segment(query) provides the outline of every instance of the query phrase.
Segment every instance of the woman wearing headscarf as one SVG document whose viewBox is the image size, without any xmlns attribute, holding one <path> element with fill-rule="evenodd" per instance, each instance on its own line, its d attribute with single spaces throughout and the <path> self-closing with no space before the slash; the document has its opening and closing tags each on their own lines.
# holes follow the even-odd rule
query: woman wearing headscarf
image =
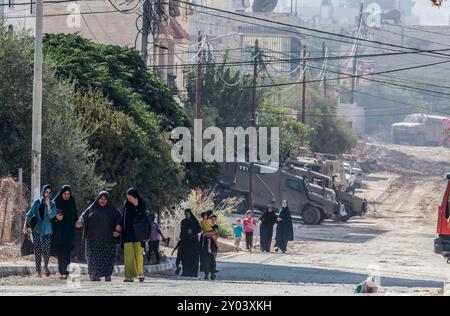
<svg viewBox="0 0 450 316">
<path fill-rule="evenodd" d="M 27 213 L 23 231 L 26 236 L 29 233 L 27 229 L 32 228 L 32 232 L 35 257 L 35 268 L 38 277 L 41 277 L 41 270 L 42 256 L 44 259 L 44 268 L 45 274 L 48 278 L 50 274 L 48 267 L 50 254 L 51 240 L 53 232 L 52 225 L 52 221 L 56 215 L 56 205 L 51 199 L 51 194 L 53 190 L 51 185 L 45 185 L 41 192 L 41 197 L 33 202 L 31 208 Z M 31 220 L 35 223 L 32 227 L 28 227 Z"/>
<path fill-rule="evenodd" d="M 190 209 L 185 209 L 185 218 L 181 222 L 181 229 L 180 238 L 181 242 L 179 250 L 181 254 L 182 270 L 182 276 L 198 277 L 199 265 L 200 245 L 199 240 L 199 236 L 201 229 L 200 225 L 198 221 L 195 217 Z"/>
<path fill-rule="evenodd" d="M 115 238 L 121 236 L 119 232 L 121 215 L 117 208 L 113 205 L 108 191 L 101 191 L 94 203 L 89 206 L 81 215 L 76 225 L 79 228 L 84 228 L 84 238 L 86 242 L 86 256 L 88 267 L 88 271 L 91 281 L 99 281 L 104 276 L 106 282 L 110 282 L 114 267 L 114 262 L 116 250 L 116 245 Z"/>
<path fill-rule="evenodd" d="M 64 185 L 59 192 L 53 201 L 56 203 L 57 215 L 53 223 L 53 244 L 58 260 L 59 273 L 60 273 L 62 279 L 67 279 L 69 274 L 68 267 L 70 264 L 71 256 L 71 252 L 74 248 L 73 241 L 75 234 L 75 224 L 78 218 L 76 203 L 73 196 L 71 187 L 67 185 Z"/>
<path fill-rule="evenodd" d="M 130 188 L 127 192 L 127 197 L 122 210 L 122 215 L 120 223 L 121 240 L 124 250 L 125 277 L 124 282 L 133 282 L 134 278 L 138 277 L 140 282 L 144 282 L 144 248 L 145 244 L 143 245 L 142 241 L 136 239 L 134 224 L 136 216 L 145 213 L 145 203 L 144 201 L 136 189 Z M 149 227 L 149 233 L 150 231 L 150 225 Z"/>
<path fill-rule="evenodd" d="M 273 210 L 273 208 L 270 204 L 262 215 L 259 220 L 261 224 L 260 227 L 260 248 L 262 252 L 270 252 L 273 234 L 273 227 L 277 220 L 277 214 Z"/>
<path fill-rule="evenodd" d="M 276 231 L 276 241 L 275 248 L 276 246 L 276 251 L 280 250 L 284 253 L 286 252 L 287 248 L 288 241 L 293 241 L 293 225 L 292 221 L 291 214 L 287 201 L 283 201 L 282 206 L 280 210 L 277 228 Z"/>
</svg>

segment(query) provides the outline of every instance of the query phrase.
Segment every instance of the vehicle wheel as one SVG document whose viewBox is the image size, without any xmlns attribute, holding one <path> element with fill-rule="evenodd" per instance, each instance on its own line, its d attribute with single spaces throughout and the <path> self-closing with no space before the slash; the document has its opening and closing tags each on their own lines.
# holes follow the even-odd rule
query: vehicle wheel
<svg viewBox="0 0 450 316">
<path fill-rule="evenodd" d="M 302 212 L 302 218 L 303 222 L 307 225 L 316 225 L 320 224 L 322 216 L 320 210 L 312 206 L 307 206 Z"/>
<path fill-rule="evenodd" d="M 436 254 L 440 254 L 444 251 L 442 243 L 440 238 L 436 238 L 434 241 L 434 251 Z"/>
<path fill-rule="evenodd" d="M 349 219 L 353 217 L 353 210 L 351 206 L 347 205 L 345 205 L 345 210 L 347 213 L 347 215 L 342 217 L 340 217 L 340 221 L 344 223 L 348 222 Z"/>
</svg>

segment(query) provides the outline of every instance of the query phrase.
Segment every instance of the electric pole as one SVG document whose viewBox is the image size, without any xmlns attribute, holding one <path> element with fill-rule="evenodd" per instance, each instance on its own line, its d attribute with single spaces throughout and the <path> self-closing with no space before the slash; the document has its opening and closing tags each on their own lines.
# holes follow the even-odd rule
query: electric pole
<svg viewBox="0 0 450 316">
<path fill-rule="evenodd" d="M 258 74 L 259 50 L 259 41 L 255 39 L 255 47 L 253 57 L 253 67 L 254 65 L 253 73 L 252 96 L 252 109 L 251 126 L 256 128 L 256 89 Z M 250 210 L 254 210 L 253 187 L 254 163 L 251 159 L 251 154 L 254 149 L 249 147 L 250 170 L 249 171 L 249 204 Z M 251 141 L 250 144 L 251 146 Z"/>
<path fill-rule="evenodd" d="M 201 100 L 202 78 L 202 36 L 201 31 L 198 31 L 198 39 L 197 58 L 197 62 L 196 95 L 196 101 L 194 118 L 197 119 L 201 119 L 202 114 L 201 113 Z"/>
<path fill-rule="evenodd" d="M 32 154 L 31 177 L 31 199 L 34 200 L 40 197 L 41 171 L 41 158 L 42 136 L 42 91 L 43 87 L 42 80 L 42 65 L 43 61 L 42 52 L 43 30 L 43 0 L 36 0 L 35 35 L 34 75 L 33 85 L 32 124 Z"/>
<path fill-rule="evenodd" d="M 302 102 L 301 117 L 301 121 L 304 125 L 306 122 L 306 63 L 307 49 L 305 45 L 303 48 L 303 53 L 302 70 L 303 74 L 302 85 Z"/>
<path fill-rule="evenodd" d="M 324 72 L 323 79 L 322 84 L 323 82 L 323 88 L 324 96 L 326 99 L 327 95 L 327 90 L 326 73 L 326 68 L 324 65 Z M 325 66 L 326 58 L 326 45 L 324 41 L 322 44 L 323 56 L 323 60 Z"/>
<path fill-rule="evenodd" d="M 355 43 L 355 48 L 353 60 L 353 73 L 351 89 L 351 96 L 350 103 L 353 104 L 354 102 L 354 94 L 357 77 L 357 64 L 358 46 L 358 39 Z M 362 26 L 363 10 L 363 2 L 361 2 L 360 5 L 359 19 L 359 23 L 358 30 L 360 30 Z"/>
<path fill-rule="evenodd" d="M 148 43 L 150 20 L 149 22 L 150 16 L 150 0 L 145 0 L 143 4 L 142 27 L 141 51 L 141 55 L 143 59 L 145 67 L 149 66 L 148 65 Z"/>
</svg>

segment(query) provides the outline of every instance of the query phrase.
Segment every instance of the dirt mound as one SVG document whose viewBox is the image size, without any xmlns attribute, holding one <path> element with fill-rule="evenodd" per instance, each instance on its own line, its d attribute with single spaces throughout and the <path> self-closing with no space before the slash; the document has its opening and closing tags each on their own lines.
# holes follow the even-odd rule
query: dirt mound
<svg viewBox="0 0 450 316">
<path fill-rule="evenodd" d="M 450 150 L 446 148 L 436 147 L 415 147 L 379 144 L 360 144 L 355 151 L 356 156 L 363 162 L 362 165 L 366 172 L 385 171 L 403 175 L 422 175 L 431 176 L 429 175 L 442 176 L 450 171 Z"/>
</svg>

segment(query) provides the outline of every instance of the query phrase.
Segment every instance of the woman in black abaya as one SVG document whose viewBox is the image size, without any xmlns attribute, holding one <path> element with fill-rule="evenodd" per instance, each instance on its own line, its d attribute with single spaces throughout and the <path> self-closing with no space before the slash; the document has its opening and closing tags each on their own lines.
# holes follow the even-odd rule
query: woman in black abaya
<svg viewBox="0 0 450 316">
<path fill-rule="evenodd" d="M 260 247 L 262 252 L 270 252 L 271 245 L 273 234 L 273 227 L 274 225 L 277 221 L 277 216 L 275 212 L 273 210 L 272 206 L 268 206 L 267 210 L 264 212 L 260 218 L 261 225 L 260 226 Z"/>
<path fill-rule="evenodd" d="M 199 250 L 200 252 L 199 233 L 201 232 L 201 228 L 199 222 L 195 217 L 190 209 L 185 209 L 185 218 L 181 222 L 181 231 L 180 236 L 181 242 L 179 250 L 181 254 L 182 272 L 182 276 L 198 277 L 199 267 Z"/>
</svg>

